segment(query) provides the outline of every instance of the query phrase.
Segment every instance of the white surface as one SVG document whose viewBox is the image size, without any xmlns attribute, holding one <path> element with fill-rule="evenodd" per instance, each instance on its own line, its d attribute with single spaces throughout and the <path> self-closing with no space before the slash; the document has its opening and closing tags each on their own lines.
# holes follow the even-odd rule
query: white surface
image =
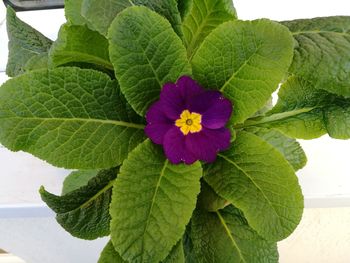
<svg viewBox="0 0 350 263">
<path fill-rule="evenodd" d="M 350 230 L 349 226 L 350 218 L 350 208 L 331 208 L 329 209 L 305 209 L 302 221 L 295 232 L 287 239 L 279 243 L 280 263 L 350 263 Z"/>
</svg>

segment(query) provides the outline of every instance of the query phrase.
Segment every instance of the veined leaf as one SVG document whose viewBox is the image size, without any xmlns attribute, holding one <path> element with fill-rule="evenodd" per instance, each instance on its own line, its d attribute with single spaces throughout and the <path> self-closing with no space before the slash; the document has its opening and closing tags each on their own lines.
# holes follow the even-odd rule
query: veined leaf
<svg viewBox="0 0 350 263">
<path fill-rule="evenodd" d="M 63 183 L 62 194 L 63 195 L 67 194 L 82 187 L 88 183 L 88 181 L 94 177 L 96 177 L 99 171 L 100 170 L 79 170 L 71 173 L 66 177 Z"/>
<path fill-rule="evenodd" d="M 214 163 L 207 166 L 205 172 L 205 179 L 212 188 L 221 196 L 232 203 L 236 207 L 242 210 L 250 226 L 256 230 L 264 239 L 275 241 L 282 240 L 291 234 L 299 223 L 303 212 L 303 198 L 297 178 L 292 168 L 284 158 L 281 153 L 268 143 L 253 134 L 245 132 L 240 132 L 229 150 L 218 155 L 218 160 Z"/>
<path fill-rule="evenodd" d="M 144 140 L 143 121 L 127 104 L 119 89 L 117 82 L 111 79 L 106 75 L 97 71 L 66 67 L 47 71 L 47 70 L 34 71 L 7 81 L 0 89 L 0 143 L 14 151 L 22 150 L 28 152 L 57 166 L 72 169 L 90 169 L 109 168 L 119 165 L 133 148 Z"/>
<path fill-rule="evenodd" d="M 188 5 L 181 8 L 189 9 L 184 19 L 183 26 L 184 38 L 187 49 L 187 53 L 190 58 L 194 55 L 197 49 L 209 33 L 218 26 L 224 22 L 238 18 L 237 17 L 236 12 L 234 8 L 231 0 L 192 0 L 189 2 L 183 1 L 182 5 Z"/>
<path fill-rule="evenodd" d="M 192 220 L 191 231 L 191 237 L 193 244 L 193 249 L 196 256 L 196 262 L 210 263 L 214 262 L 227 263 L 237 262 L 252 263 L 278 263 L 278 253 L 276 243 L 267 241 L 262 238 L 249 226 L 242 213 L 231 205 L 222 210 L 212 213 L 197 209 L 194 213 Z"/>
<path fill-rule="evenodd" d="M 292 166 L 294 169 L 296 171 L 302 168 L 306 165 L 307 159 L 306 155 L 299 143 L 294 139 L 288 137 L 275 129 L 256 128 L 254 129 L 249 129 L 248 131 L 253 133 L 270 144 L 278 150 Z"/>
<path fill-rule="evenodd" d="M 43 69 L 49 68 L 48 67 L 48 52 L 44 52 L 44 53 L 39 54 L 32 57 L 27 61 L 24 67 L 24 71 L 26 72 L 34 70 Z"/>
<path fill-rule="evenodd" d="M 96 177 L 90 179 L 86 185 L 79 188 L 62 196 L 56 196 L 46 191 L 43 187 L 40 189 L 40 193 L 43 200 L 49 207 L 57 213 L 56 219 L 61 226 L 72 235 L 79 238 L 90 240 L 109 235 L 110 231 L 109 227 L 110 223 L 109 207 L 111 199 L 112 187 L 118 173 L 118 169 L 112 169 L 108 170 L 103 170 L 98 173 Z"/>
<path fill-rule="evenodd" d="M 279 100 L 276 106 L 265 117 L 249 120 L 242 126 L 261 126 L 271 128 L 275 128 L 279 130 L 283 133 L 291 137 L 305 139 L 313 139 L 321 136 L 327 133 L 332 137 L 338 139 L 350 139 L 350 99 L 346 99 L 340 96 L 334 95 L 322 90 L 317 89 L 309 82 L 296 77 L 291 77 L 281 88 L 279 92 Z"/>
<path fill-rule="evenodd" d="M 85 19 L 81 14 L 81 12 L 83 0 L 66 0 L 64 1 L 65 7 L 64 6 L 65 12 L 65 16 L 68 22 L 73 25 L 85 25 L 87 21 Z"/>
<path fill-rule="evenodd" d="M 109 241 L 103 250 L 99 259 L 98 263 L 127 263 L 127 261 L 124 261 L 116 251 L 111 241 Z"/>
<path fill-rule="evenodd" d="M 123 260 L 115 249 L 111 241 L 110 240 L 102 252 L 99 260 L 98 263 L 127 263 L 128 261 Z M 184 263 L 184 254 L 182 245 L 182 241 L 181 241 L 176 245 L 174 247 L 168 256 L 160 263 Z"/>
<path fill-rule="evenodd" d="M 32 58 L 48 51 L 52 43 L 52 41 L 30 26 L 19 19 L 16 15 L 15 11 L 9 7 L 7 10 L 7 16 L 6 21 L 7 25 L 7 29 L 9 40 L 9 53 L 7 65 L 6 70 L 6 74 L 11 77 L 16 76 L 25 72 L 25 66 L 28 61 Z"/>
<path fill-rule="evenodd" d="M 116 249 L 123 258 L 131 262 L 138 262 L 157 263 L 165 258 L 173 247 L 181 238 L 189 221 L 196 204 L 196 197 L 200 189 L 199 181 L 202 174 L 201 166 L 199 162 L 192 165 L 172 165 L 165 157 L 161 148 L 147 140 L 133 151 L 123 163 L 117 180 L 114 186 L 110 213 L 112 217 L 111 228 L 111 237 Z"/>
<path fill-rule="evenodd" d="M 198 207 L 207 211 L 211 212 L 215 212 L 218 210 L 223 208 L 228 205 L 227 201 L 221 197 L 203 180 L 201 182 L 201 191 L 198 197 L 197 206 Z"/>
<path fill-rule="evenodd" d="M 177 0 L 177 4 L 180 14 L 183 21 L 187 16 L 192 8 L 193 0 Z"/>
<path fill-rule="evenodd" d="M 108 32 L 108 29 L 112 22 L 118 14 L 126 8 L 136 5 L 137 6 L 145 6 L 165 17 L 171 24 L 176 33 L 180 36 L 182 36 L 181 25 L 181 18 L 177 6 L 176 0 L 108 0 L 83 0 L 82 11 L 82 15 L 89 21 L 89 25 L 92 29 L 97 31 L 106 36 Z"/>
<path fill-rule="evenodd" d="M 156 13 L 145 7 L 130 7 L 121 12 L 113 22 L 109 30 L 110 50 L 110 57 L 116 71 L 116 76 L 120 84 L 123 93 L 130 104 L 142 117 L 150 105 L 158 98 L 163 85 L 168 82 L 175 82 L 181 75 L 189 75 L 191 71 L 186 55 L 186 51 L 179 37 L 175 34 L 168 21 Z"/>
<path fill-rule="evenodd" d="M 324 18 L 305 19 L 282 22 L 292 31 L 297 44 L 295 50 L 294 60 L 290 69 L 291 73 L 311 82 L 316 89 L 323 89 L 330 92 L 350 99 L 350 17 L 322 17 Z"/>
<path fill-rule="evenodd" d="M 227 22 L 221 25 L 210 34 L 204 41 L 192 60 L 193 68 L 193 75 L 203 86 L 220 90 L 223 94 L 233 102 L 234 106 L 234 110 L 232 119 L 234 123 L 241 123 L 264 106 L 285 75 L 292 59 L 293 53 L 293 39 L 287 28 L 271 21 L 263 19 L 264 20 L 246 21 L 233 21 Z"/>
<path fill-rule="evenodd" d="M 79 62 L 97 65 L 109 70 L 114 70 L 113 66 L 109 60 L 108 43 L 107 39 L 98 33 L 99 32 L 92 31 L 85 26 L 81 26 L 64 24 L 59 31 L 58 38 L 53 45 L 50 51 L 50 62 L 56 67 L 74 62 L 75 63 Z"/>
</svg>

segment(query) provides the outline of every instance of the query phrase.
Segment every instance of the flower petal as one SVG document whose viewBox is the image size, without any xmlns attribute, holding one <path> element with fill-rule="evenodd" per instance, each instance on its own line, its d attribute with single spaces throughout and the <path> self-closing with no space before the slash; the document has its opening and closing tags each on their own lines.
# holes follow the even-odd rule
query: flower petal
<svg viewBox="0 0 350 263">
<path fill-rule="evenodd" d="M 183 98 L 186 98 L 186 102 L 187 102 L 189 98 L 196 96 L 206 91 L 194 80 L 190 77 L 186 76 L 182 76 L 176 83 L 179 88 Z"/>
<path fill-rule="evenodd" d="M 217 152 L 227 149 L 230 145 L 231 136 L 230 132 L 227 128 L 223 128 L 214 130 L 205 128 L 200 132 L 186 135 L 186 147 L 188 152 L 192 152 L 194 156 L 198 159 L 208 162 L 214 162 L 216 158 Z"/>
<path fill-rule="evenodd" d="M 157 124 L 148 124 L 145 128 L 145 132 L 148 138 L 149 137 L 154 143 L 162 145 L 163 143 L 165 134 L 172 128 L 173 128 L 173 125 L 171 124 L 161 124 L 155 123 Z"/>
<path fill-rule="evenodd" d="M 183 161 L 187 164 L 191 164 L 198 160 L 195 157 L 191 152 L 186 150 L 185 137 L 181 132 L 179 128 L 178 127 L 174 127 L 168 131 L 164 137 L 163 145 L 166 157 L 174 164 L 177 164 Z"/>
<path fill-rule="evenodd" d="M 156 124 L 154 123 L 163 124 L 170 124 L 174 122 L 168 118 L 167 117 L 164 113 L 163 106 L 162 108 L 162 104 L 160 101 L 156 101 L 158 102 L 153 103 L 147 112 L 145 117 L 146 117 L 147 122 L 150 124 Z"/>
<path fill-rule="evenodd" d="M 180 89 L 176 84 L 170 83 L 168 83 L 164 85 L 160 95 L 160 99 L 164 113 L 167 117 L 173 120 L 174 120 L 178 119 L 180 115 L 185 108 L 186 106 L 186 102 L 180 91 Z"/>
<path fill-rule="evenodd" d="M 202 114 L 202 125 L 210 129 L 216 129 L 224 127 L 228 121 L 232 113 L 232 103 L 228 99 L 224 98 L 220 92 L 216 91 L 209 91 L 192 98 L 190 101 L 190 111 L 195 112 Z"/>
</svg>

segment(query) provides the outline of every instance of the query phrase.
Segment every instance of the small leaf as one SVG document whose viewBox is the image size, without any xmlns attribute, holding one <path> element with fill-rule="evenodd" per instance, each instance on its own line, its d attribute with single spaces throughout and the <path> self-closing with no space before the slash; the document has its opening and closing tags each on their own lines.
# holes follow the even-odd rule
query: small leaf
<svg viewBox="0 0 350 263">
<path fill-rule="evenodd" d="M 109 30 L 110 50 L 110 57 L 116 71 L 116 75 L 124 95 L 136 112 L 143 116 L 151 103 L 158 99 L 163 85 L 168 82 L 175 82 L 181 75 L 189 75 L 191 71 L 186 55 L 186 51 L 179 37 L 175 34 L 168 21 L 156 13 L 145 7 L 130 7 L 121 12 L 113 22 Z"/>
<path fill-rule="evenodd" d="M 246 122 L 243 126 L 259 126 L 277 129 L 288 136 L 296 138 L 307 139 L 312 139 L 317 138 L 327 133 L 332 137 L 338 139 L 350 139 L 350 99 L 346 99 L 340 96 L 331 94 L 323 90 L 315 89 L 310 82 L 294 77 L 290 77 L 287 82 L 283 84 L 279 92 L 279 100 L 276 106 L 265 117 L 252 119 Z"/>
<path fill-rule="evenodd" d="M 194 213 L 192 220 L 191 235 L 194 253 L 196 254 L 196 262 L 210 263 L 214 262 L 227 263 L 236 262 L 257 263 L 259 262 L 278 263 L 278 253 L 276 243 L 266 241 L 259 236 L 248 224 L 243 215 L 240 211 L 232 206 L 230 206 L 222 210 L 212 213 L 197 209 Z"/>
<path fill-rule="evenodd" d="M 109 228 L 110 222 L 109 207 L 111 199 L 112 187 L 118 173 L 118 169 L 112 169 L 108 170 L 103 170 L 98 173 L 97 176 L 89 180 L 88 184 L 63 196 L 57 196 L 48 192 L 42 187 L 40 190 L 41 197 L 48 206 L 57 213 L 56 219 L 61 226 L 72 235 L 79 238 L 90 240 L 109 235 L 110 230 Z"/>
<path fill-rule="evenodd" d="M 80 171 L 75 171 L 69 174 L 65 179 L 63 183 L 62 194 L 63 195 L 67 194 L 71 192 L 80 188 L 88 183 L 88 181 L 97 175 L 99 171 L 97 170 L 78 170 Z"/>
<path fill-rule="evenodd" d="M 157 263 L 165 258 L 173 247 L 181 238 L 189 221 L 196 204 L 196 198 L 200 189 L 199 181 L 202 174 L 202 170 L 199 162 L 192 165 L 172 165 L 165 158 L 161 148 L 147 140 L 134 150 L 124 162 L 121 168 L 120 173 L 114 187 L 110 213 L 112 217 L 111 228 L 111 237 L 116 249 L 124 259 L 133 262 Z"/>
<path fill-rule="evenodd" d="M 24 71 L 26 72 L 34 70 L 43 69 L 49 68 L 48 67 L 48 52 L 46 52 L 34 56 L 30 58 L 27 62 L 24 67 Z"/>
<path fill-rule="evenodd" d="M 181 18 L 177 6 L 176 0 L 166 0 L 168 1 L 160 0 L 84 0 L 82 7 L 82 15 L 89 21 L 89 25 L 92 29 L 97 31 L 106 36 L 109 28 L 112 22 L 118 14 L 126 8 L 136 5 L 137 6 L 145 6 L 165 17 L 171 24 L 176 33 L 180 36 L 182 36 L 181 25 Z"/>
<path fill-rule="evenodd" d="M 66 67 L 52 70 L 46 70 L 34 71 L 9 80 L 0 89 L 0 143 L 14 151 L 26 151 L 56 166 L 71 169 L 94 169 L 115 167 L 121 163 L 132 149 L 144 140 L 143 121 L 127 104 L 115 80 L 111 80 L 107 75 L 93 70 Z"/>
<path fill-rule="evenodd" d="M 8 46 L 9 48 L 9 55 L 6 70 L 6 74 L 11 77 L 19 75 L 25 72 L 25 66 L 28 61 L 32 58 L 48 51 L 52 43 L 52 41 L 30 26 L 19 19 L 16 15 L 15 11 L 10 6 L 7 10 L 7 17 L 6 19 L 9 42 Z"/>
<path fill-rule="evenodd" d="M 85 18 L 81 15 L 81 11 L 83 0 L 64 0 L 65 8 L 65 16 L 68 22 L 73 25 L 84 25 L 87 23 L 86 22 Z"/>
<path fill-rule="evenodd" d="M 57 39 L 50 50 L 50 61 L 52 65 L 56 67 L 74 62 L 75 63 L 80 63 L 78 62 L 93 64 L 109 70 L 115 70 L 109 60 L 108 43 L 107 39 L 98 33 L 89 29 L 85 26 L 81 26 L 65 24 L 60 29 Z"/>
<path fill-rule="evenodd" d="M 309 81 L 317 89 L 323 89 L 330 92 L 350 99 L 350 17 L 334 16 L 336 17 L 326 17 L 310 19 L 303 19 L 283 22 L 292 32 L 297 44 L 295 50 L 294 59 L 290 70 L 291 74 L 295 75 Z"/>
<path fill-rule="evenodd" d="M 190 58 L 194 55 L 196 51 L 205 38 L 211 31 L 224 22 L 232 20 L 237 18 L 236 12 L 233 6 L 232 1 L 228 0 L 191 0 L 190 2 L 182 3 L 182 8 L 188 10 L 183 23 L 183 29 L 185 42 L 187 49 L 187 53 Z"/>
<path fill-rule="evenodd" d="M 223 208 L 228 205 L 227 201 L 221 197 L 203 180 L 201 182 L 201 191 L 198 197 L 197 207 L 201 207 L 200 208 L 210 212 L 215 212 L 218 210 Z"/>
<path fill-rule="evenodd" d="M 241 123 L 264 106 L 285 75 L 292 59 L 293 53 L 293 39 L 287 28 L 269 20 L 263 19 L 264 20 L 246 21 L 237 21 L 227 22 L 221 25 L 216 29 L 206 38 L 194 57 L 192 61 L 193 67 L 193 75 L 203 86 L 220 90 L 226 97 L 234 103 L 233 123 Z"/>
<path fill-rule="evenodd" d="M 283 134 L 277 130 L 273 129 L 260 128 L 253 130 L 248 130 L 258 136 L 277 149 L 293 167 L 295 171 L 301 169 L 305 166 L 307 162 L 307 158 L 305 153 L 299 143 L 294 139 L 288 137 Z"/>
<path fill-rule="evenodd" d="M 303 212 L 303 198 L 297 178 L 292 168 L 284 158 L 281 153 L 268 143 L 253 134 L 245 132 L 240 132 L 232 145 L 230 150 L 220 154 L 218 160 L 214 163 L 208 166 L 205 171 L 205 179 L 210 186 L 221 196 L 229 201 L 243 212 L 250 226 L 256 230 L 264 239 L 275 241 L 282 240 L 291 234 L 299 223 Z"/>
</svg>

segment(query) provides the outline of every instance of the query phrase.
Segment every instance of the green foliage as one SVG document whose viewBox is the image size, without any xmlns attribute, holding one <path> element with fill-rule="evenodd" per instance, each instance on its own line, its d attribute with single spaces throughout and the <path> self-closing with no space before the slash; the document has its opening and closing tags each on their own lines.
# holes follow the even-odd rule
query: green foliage
<svg viewBox="0 0 350 263">
<path fill-rule="evenodd" d="M 22 21 L 17 17 L 15 12 L 12 8 L 8 7 L 7 10 L 7 29 L 9 41 L 8 48 L 9 46 L 9 52 L 7 65 L 6 70 L 6 74 L 11 77 L 19 75 L 26 71 L 26 64 L 32 59 L 36 57 L 41 56 L 42 53 L 46 53 L 49 49 L 51 47 L 52 41 L 30 26 Z"/>
<path fill-rule="evenodd" d="M 211 31 L 224 22 L 238 18 L 237 17 L 236 12 L 230 0 L 193 0 L 189 2 L 187 1 L 179 1 L 183 3 L 181 7 L 184 10 L 185 14 L 183 25 L 184 39 L 187 49 L 187 53 L 189 57 L 193 56 L 198 48 L 205 38 Z"/>
<path fill-rule="evenodd" d="M 109 207 L 111 199 L 112 187 L 118 173 L 118 169 L 111 169 L 98 172 L 97 176 L 89 180 L 87 184 L 62 196 L 56 196 L 46 191 L 43 187 L 40 189 L 40 193 L 43 200 L 49 207 L 57 213 L 56 219 L 61 226 L 73 236 L 84 239 L 94 239 L 108 235 L 110 231 L 109 227 L 110 223 Z"/>
<path fill-rule="evenodd" d="M 181 239 L 196 203 L 196 198 L 200 189 L 199 181 L 202 174 L 202 170 L 199 162 L 192 165 L 173 165 L 165 158 L 161 148 L 146 140 L 143 144 L 139 145 L 129 156 L 122 165 L 118 179 L 115 183 L 110 211 L 112 217 L 111 228 L 111 236 L 116 249 L 124 259 L 134 262 L 158 262 L 164 259 L 176 243 Z"/>
<path fill-rule="evenodd" d="M 269 144 L 255 135 L 245 132 L 240 132 L 229 150 L 218 155 L 218 159 L 215 163 L 207 165 L 205 172 L 205 179 L 210 186 L 221 196 L 232 203 L 236 207 L 242 210 L 250 226 L 256 230 L 260 235 L 266 239 L 274 241 L 282 240 L 291 234 L 299 223 L 303 212 L 303 198 L 299 184 L 292 168 L 279 151 Z"/>
<path fill-rule="evenodd" d="M 215 262 L 226 263 L 239 262 L 256 263 L 254 262 L 274 263 L 278 263 L 278 253 L 276 243 L 267 241 L 263 239 L 249 226 L 242 213 L 231 205 L 223 210 L 212 213 L 197 209 L 194 213 L 191 226 L 191 239 L 193 243 L 193 250 L 196 256 L 196 262 L 210 263 Z"/>
<path fill-rule="evenodd" d="M 113 22 L 110 28 L 109 34 L 110 46 L 110 57 L 116 71 L 116 75 L 124 95 L 136 112 L 143 116 L 152 102 L 159 98 L 159 94 L 163 85 L 168 82 L 175 82 L 180 76 L 190 74 L 191 70 L 186 57 L 186 51 L 179 37 L 175 34 L 168 21 L 156 13 L 144 7 L 130 7 L 121 12 Z"/>
<path fill-rule="evenodd" d="M 221 25 L 216 29 L 206 38 L 194 57 L 192 61 L 193 67 L 193 74 L 196 80 L 197 80 L 206 87 L 219 90 L 228 98 L 234 103 L 233 123 L 241 123 L 256 112 L 263 107 L 270 97 L 273 91 L 277 89 L 278 85 L 283 78 L 291 62 L 293 53 L 293 40 L 291 35 L 287 28 L 269 20 L 244 21 L 237 21 L 227 22 Z M 244 52 L 241 50 L 244 46 Z"/>
<path fill-rule="evenodd" d="M 266 117 L 258 118 L 247 121 L 243 126 L 260 126 L 279 129 L 283 133 L 295 138 L 310 139 L 319 137 L 327 133 L 332 137 L 338 139 L 346 139 L 350 138 L 350 99 L 346 99 L 340 96 L 334 95 L 322 90 L 315 89 L 310 82 L 292 76 L 281 88 L 279 92 L 279 100 L 276 106 L 268 113 Z"/>
<path fill-rule="evenodd" d="M 120 164 L 134 147 L 144 140 L 144 136 L 142 120 L 136 115 L 128 105 L 120 92 L 117 82 L 100 72 L 67 67 L 49 70 L 34 71 L 9 80 L 0 89 L 0 143 L 14 151 L 23 150 L 43 159 L 56 166 L 74 169 L 86 169 L 109 168 Z"/>
<path fill-rule="evenodd" d="M 322 89 L 335 94 L 349 98 L 350 96 L 350 68 L 349 64 L 350 56 L 350 17 L 341 17 L 330 17 L 298 20 L 283 22 L 292 32 L 297 44 L 295 50 L 294 60 L 290 70 L 291 73 L 308 81 L 317 89 Z"/>
<path fill-rule="evenodd" d="M 58 36 L 50 51 L 50 61 L 52 65 L 56 67 L 74 62 L 90 63 L 101 67 L 113 71 L 113 66 L 109 60 L 108 43 L 107 39 L 98 33 L 99 32 L 92 31 L 85 26 L 81 26 L 66 24 L 60 28 Z"/>
<path fill-rule="evenodd" d="M 203 180 L 201 182 L 201 191 L 198 197 L 197 206 L 207 211 L 211 212 L 215 212 L 223 208 L 229 204 L 225 199 L 221 197 Z"/>
<path fill-rule="evenodd" d="M 72 24 L 73 25 L 84 25 L 87 23 L 86 22 L 85 18 L 81 15 L 81 11 L 83 0 L 64 0 L 65 8 L 65 16 L 68 22 Z"/>
<path fill-rule="evenodd" d="M 99 171 L 97 170 L 80 170 L 72 172 L 64 179 L 62 190 L 62 195 L 68 194 L 69 193 L 80 188 L 88 183 L 88 181 L 97 175 Z"/>
<path fill-rule="evenodd" d="M 171 24 L 176 33 L 180 36 L 182 35 L 181 26 L 181 19 L 180 14 L 178 10 L 176 0 L 166 0 L 168 1 L 160 0 L 83 0 L 82 9 L 82 15 L 86 18 L 89 23 L 89 25 L 92 29 L 97 31 L 106 36 L 108 31 L 108 29 L 112 22 L 119 13 L 126 8 L 136 5 L 137 6 L 145 6 L 165 17 Z"/>
<path fill-rule="evenodd" d="M 249 130 L 274 147 L 279 151 L 292 166 L 294 169 L 296 171 L 302 168 L 306 165 L 307 159 L 305 153 L 299 143 L 294 139 L 288 137 L 283 134 L 277 130 L 273 129 L 258 128 L 258 129 Z"/>
</svg>

